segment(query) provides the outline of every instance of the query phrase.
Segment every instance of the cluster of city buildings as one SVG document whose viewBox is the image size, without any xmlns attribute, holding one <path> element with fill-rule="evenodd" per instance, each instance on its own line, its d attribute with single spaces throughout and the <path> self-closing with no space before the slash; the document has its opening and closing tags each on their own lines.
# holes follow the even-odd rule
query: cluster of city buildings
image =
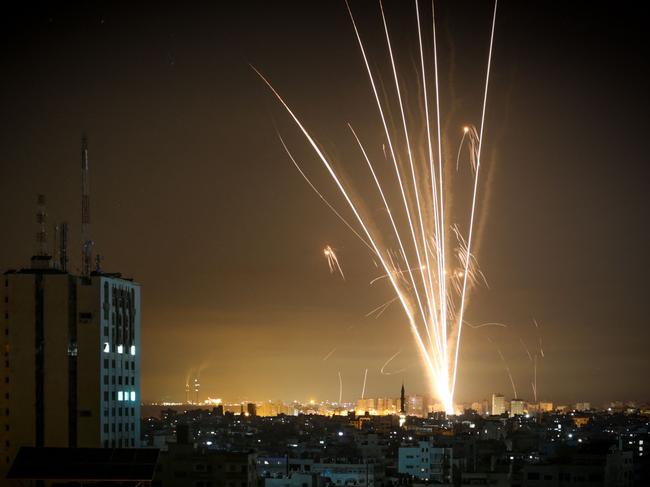
<svg viewBox="0 0 650 487">
<path fill-rule="evenodd" d="M 195 462 L 204 464 L 213 454 L 216 462 L 224 452 L 239 453 L 241 464 L 254 465 L 258 485 L 265 487 L 313 487 L 338 486 L 381 487 L 424 484 L 453 486 L 462 485 L 482 485 L 531 487 L 544 485 L 617 486 L 645 485 L 650 479 L 649 463 L 644 450 L 650 440 L 650 411 L 628 404 L 618 408 L 578 410 L 574 408 L 521 414 L 482 414 L 470 409 L 454 417 L 433 411 L 424 417 L 407 414 L 380 415 L 358 414 L 352 410 L 346 415 L 324 415 L 310 414 L 259 416 L 253 408 L 243 414 L 229 411 L 219 406 L 211 408 L 164 408 L 158 416 L 143 417 L 143 444 L 160 449 L 162 459 L 172 457 L 192 442 Z M 195 478 L 191 468 L 183 468 L 182 478 Z M 169 464 L 166 475 L 176 476 L 179 468 Z M 241 474 L 242 483 L 252 474 L 250 468 Z M 178 431 L 183 439 L 179 446 Z"/>
</svg>

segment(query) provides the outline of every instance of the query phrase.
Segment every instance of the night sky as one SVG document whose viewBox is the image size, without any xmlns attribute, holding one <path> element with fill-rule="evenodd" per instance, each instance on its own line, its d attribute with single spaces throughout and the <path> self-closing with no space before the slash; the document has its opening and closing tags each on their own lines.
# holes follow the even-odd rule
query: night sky
<svg viewBox="0 0 650 487">
<path fill-rule="evenodd" d="M 144 400 L 183 400 L 186 374 L 201 368 L 202 398 L 305 400 L 338 398 L 338 370 L 343 376 L 345 401 L 359 397 L 365 368 L 369 368 L 367 396 L 397 395 L 403 379 L 409 392 L 427 392 L 425 381 L 402 310 L 394 305 L 377 320 L 364 314 L 392 297 L 387 286 L 367 284 L 378 275 L 368 252 L 314 195 L 287 158 L 275 134 L 278 129 L 305 168 L 337 207 L 344 207 L 301 135 L 248 64 L 254 64 L 270 79 L 351 179 L 362 163 L 345 124 L 350 121 L 374 150 L 381 152 L 383 134 L 344 1 L 217 2 L 171 6 L 123 3 L 89 7 L 30 4 L 2 15 L 0 98 L 0 270 L 26 266 L 32 254 L 36 193 L 47 194 L 50 223 L 66 220 L 72 225 L 72 243 L 80 240 L 80 137 L 85 130 L 89 139 L 92 233 L 105 270 L 121 272 L 142 284 L 142 394 Z M 499 6 L 486 125 L 479 260 L 490 286 L 475 289 L 466 316 L 471 323 L 500 322 L 509 326 L 466 329 L 463 336 L 457 400 L 475 400 L 497 391 L 513 395 L 496 347 L 501 349 L 513 373 L 520 396 L 531 400 L 531 366 L 519 340 L 534 348 L 538 338 L 531 319 L 540 324 L 545 356 L 539 363 L 539 398 L 559 402 L 648 399 L 648 224 L 648 50 L 645 45 L 645 17 L 638 3 L 501 1 Z M 479 123 L 492 2 L 437 2 L 442 102 L 454 151 L 464 123 Z M 413 2 L 386 0 L 385 7 L 405 76 L 412 77 L 417 56 Z M 352 0 L 351 4 L 375 66 L 390 87 L 378 3 Z M 347 279 L 330 275 L 322 251 L 326 243 L 336 248 Z M 410 367 L 402 374 L 379 375 L 386 358 L 402 349 L 390 368 Z M 72 268 L 79 267 L 80 250 L 73 251 Z"/>
</svg>

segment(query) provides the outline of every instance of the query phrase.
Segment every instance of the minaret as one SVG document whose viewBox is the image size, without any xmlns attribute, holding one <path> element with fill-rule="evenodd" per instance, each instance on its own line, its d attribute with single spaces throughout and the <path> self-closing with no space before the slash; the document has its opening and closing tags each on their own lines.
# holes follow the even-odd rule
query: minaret
<svg viewBox="0 0 650 487">
<path fill-rule="evenodd" d="M 405 391 L 404 384 L 402 384 L 400 398 L 400 412 L 401 414 L 405 414 Z"/>
<path fill-rule="evenodd" d="M 91 272 L 92 264 L 92 249 L 93 243 L 90 236 L 90 208 L 88 154 L 87 138 L 85 134 L 82 137 L 81 158 L 82 180 L 82 227 L 81 231 L 82 239 L 82 265 L 81 272 L 83 277 L 89 277 Z"/>
</svg>

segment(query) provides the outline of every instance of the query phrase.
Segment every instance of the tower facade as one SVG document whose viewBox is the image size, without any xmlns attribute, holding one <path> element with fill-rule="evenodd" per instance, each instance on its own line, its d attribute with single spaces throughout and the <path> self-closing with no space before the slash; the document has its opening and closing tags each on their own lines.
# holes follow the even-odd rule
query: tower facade
<svg viewBox="0 0 650 487">
<path fill-rule="evenodd" d="M 21 446 L 82 447 L 139 447 L 140 429 L 140 289 L 138 284 L 115 275 L 92 274 L 89 278 L 82 278 L 54 268 L 30 268 L 5 273 L 2 277 L 5 379 L 0 386 L 4 426 L 0 428 L 0 472 L 8 468 Z"/>
<path fill-rule="evenodd" d="M 401 415 L 406 413 L 405 407 L 406 409 L 406 404 L 405 391 L 404 384 L 402 384 L 400 396 L 400 411 Z"/>
</svg>

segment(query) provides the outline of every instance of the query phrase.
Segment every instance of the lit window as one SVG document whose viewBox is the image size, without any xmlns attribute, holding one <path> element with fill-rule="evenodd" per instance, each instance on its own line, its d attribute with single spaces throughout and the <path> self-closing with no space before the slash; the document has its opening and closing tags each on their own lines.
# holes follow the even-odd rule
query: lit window
<svg viewBox="0 0 650 487">
<path fill-rule="evenodd" d="M 110 344 L 108 342 L 104 342 L 103 350 L 105 353 L 109 353 L 110 351 Z"/>
<path fill-rule="evenodd" d="M 117 352 L 118 354 L 122 354 L 123 352 L 123 347 L 124 349 L 123 345 L 118 345 L 117 348 Z"/>
<path fill-rule="evenodd" d="M 134 356 L 136 353 L 136 349 L 135 345 L 131 345 L 130 350 L 130 354 Z"/>
<path fill-rule="evenodd" d="M 136 399 L 136 395 L 135 391 L 131 391 L 130 394 L 130 399 L 131 401 L 135 401 Z"/>
<path fill-rule="evenodd" d="M 118 391 L 117 396 L 117 400 L 119 401 L 123 401 L 124 399 L 124 395 L 123 391 Z"/>
</svg>

